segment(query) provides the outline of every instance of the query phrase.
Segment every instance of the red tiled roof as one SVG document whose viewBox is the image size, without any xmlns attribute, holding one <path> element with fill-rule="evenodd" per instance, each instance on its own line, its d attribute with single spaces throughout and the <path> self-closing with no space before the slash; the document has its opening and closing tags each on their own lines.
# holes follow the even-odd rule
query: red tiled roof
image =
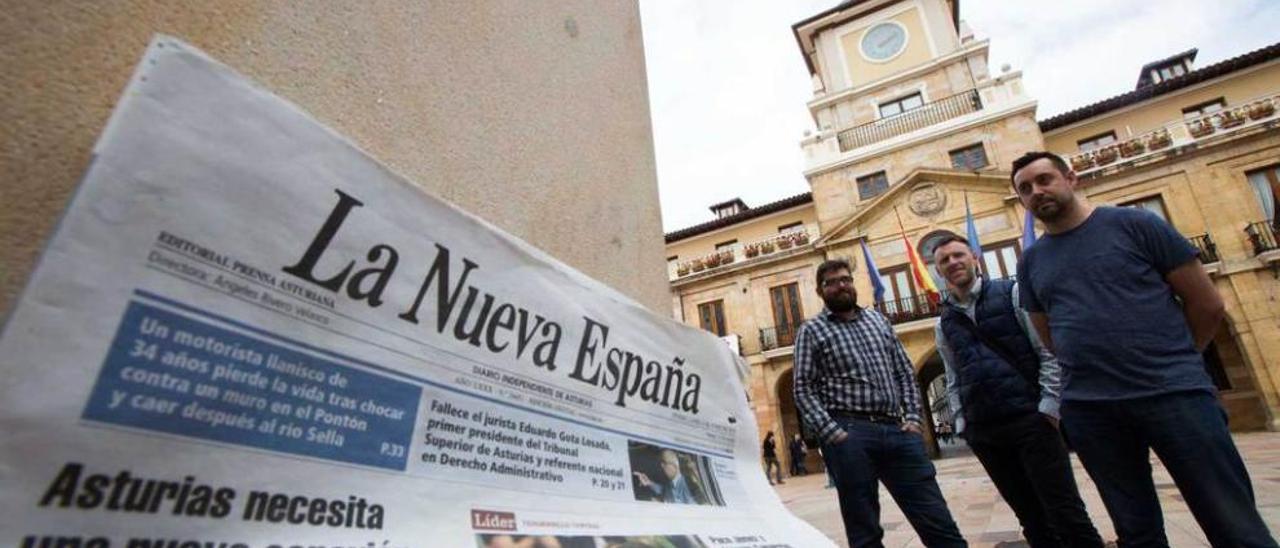
<svg viewBox="0 0 1280 548">
<path fill-rule="evenodd" d="M 1054 116 L 1039 122 L 1041 132 L 1047 132 L 1119 109 L 1240 70 L 1280 58 L 1280 42 L 1239 56 L 1228 59 L 1162 82 L 1119 95 Z"/>
<path fill-rule="evenodd" d="M 678 230 L 665 234 L 665 243 L 670 243 L 702 234 L 724 227 L 736 224 L 744 221 L 812 202 L 812 192 L 803 193 L 743 211 L 734 215 L 717 219 Z"/>
</svg>

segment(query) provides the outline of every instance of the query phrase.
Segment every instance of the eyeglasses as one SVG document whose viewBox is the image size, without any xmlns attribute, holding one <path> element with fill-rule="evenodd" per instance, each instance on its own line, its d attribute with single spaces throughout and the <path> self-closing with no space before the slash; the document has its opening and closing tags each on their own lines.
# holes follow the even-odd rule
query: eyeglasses
<svg viewBox="0 0 1280 548">
<path fill-rule="evenodd" d="M 828 288 L 852 285 L 853 279 L 851 276 L 839 276 L 841 277 L 828 278 L 822 281 L 823 288 Z"/>
</svg>

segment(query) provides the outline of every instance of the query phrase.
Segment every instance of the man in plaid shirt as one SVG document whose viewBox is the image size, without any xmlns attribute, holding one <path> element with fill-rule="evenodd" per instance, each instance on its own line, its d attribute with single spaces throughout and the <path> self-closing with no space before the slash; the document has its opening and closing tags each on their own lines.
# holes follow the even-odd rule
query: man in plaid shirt
<svg viewBox="0 0 1280 548">
<path fill-rule="evenodd" d="M 926 546 L 967 546 L 951 515 L 936 481 L 936 472 L 924 449 L 921 425 L 920 397 L 912 365 L 888 320 L 871 308 L 858 308 L 849 264 L 842 260 L 827 260 L 817 268 L 817 289 L 826 306 L 822 313 L 802 324 L 795 342 L 794 397 L 804 422 L 822 439 L 824 462 L 834 477 L 849 547 L 880 546 L 884 532 L 879 523 L 878 482 L 884 484 Z"/>
</svg>

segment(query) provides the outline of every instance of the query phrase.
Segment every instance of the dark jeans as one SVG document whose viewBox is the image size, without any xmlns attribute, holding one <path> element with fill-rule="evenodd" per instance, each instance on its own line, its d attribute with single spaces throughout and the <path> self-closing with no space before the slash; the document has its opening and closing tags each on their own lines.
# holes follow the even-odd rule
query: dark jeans
<svg viewBox="0 0 1280 548">
<path fill-rule="evenodd" d="M 993 424 L 971 425 L 963 434 L 1004 500 L 1018 517 L 1024 537 L 1032 548 L 1053 547 L 1103 547 L 1103 542 L 1088 515 L 1074 479 L 1069 456 L 1058 432 L 1042 414 L 1034 413 Z"/>
<path fill-rule="evenodd" d="M 930 547 L 967 547 L 951 515 L 936 481 L 936 472 L 925 451 L 922 436 L 902 431 L 898 425 L 873 423 L 858 419 L 836 419 L 849 437 L 841 443 L 825 445 L 823 457 L 837 487 L 840 508 L 850 548 L 881 545 L 884 532 L 880 525 L 878 482 L 883 483 L 899 506 L 924 544 Z"/>
<path fill-rule="evenodd" d="M 1212 393 L 1197 391 L 1161 395 L 1131 400 L 1095 402 L 1063 402 L 1061 419 L 1075 450 L 1097 486 L 1118 533 L 1120 546 L 1168 546 L 1161 510 L 1149 460 L 1149 450 L 1155 450 L 1212 546 L 1251 547 L 1277 547 L 1259 514 L 1247 470 L 1228 432 L 1225 412 Z"/>
<path fill-rule="evenodd" d="M 774 472 L 777 483 L 784 483 L 782 477 L 782 469 L 779 461 L 776 456 L 764 456 L 765 464 L 766 479 L 769 479 L 771 484 L 775 481 L 769 477 L 770 471 Z"/>
<path fill-rule="evenodd" d="M 803 475 L 808 473 L 804 464 L 805 456 L 803 453 L 791 453 L 791 474 L 793 477 Z"/>
</svg>

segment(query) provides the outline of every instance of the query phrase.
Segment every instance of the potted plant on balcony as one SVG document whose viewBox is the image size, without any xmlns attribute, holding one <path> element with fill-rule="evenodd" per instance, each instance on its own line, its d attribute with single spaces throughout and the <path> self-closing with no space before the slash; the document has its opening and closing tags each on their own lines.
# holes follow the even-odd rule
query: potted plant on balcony
<svg viewBox="0 0 1280 548">
<path fill-rule="evenodd" d="M 779 250 L 783 250 L 790 249 L 794 243 L 790 235 L 784 235 L 784 236 L 777 238 L 777 246 Z"/>
<path fill-rule="evenodd" d="M 1130 158 L 1139 155 L 1146 151 L 1146 147 L 1141 139 L 1130 139 L 1130 140 L 1122 142 L 1119 146 L 1120 155 L 1125 158 Z"/>
<path fill-rule="evenodd" d="M 1195 120 L 1194 120 L 1188 125 L 1188 129 L 1191 135 L 1196 138 L 1201 138 L 1213 134 L 1216 130 L 1211 117 L 1207 117 Z"/>
<path fill-rule="evenodd" d="M 800 246 L 807 245 L 810 240 L 809 234 L 803 230 L 802 232 L 798 232 L 793 235 L 795 245 Z"/>
<path fill-rule="evenodd" d="M 719 253 L 719 261 L 721 265 L 726 265 L 731 264 L 737 259 L 735 254 L 732 250 L 728 250 Z"/>
<path fill-rule="evenodd" d="M 703 260 L 699 258 L 700 259 L 693 259 L 691 263 L 691 270 L 694 272 L 700 272 L 706 269 L 706 266 Z"/>
<path fill-rule="evenodd" d="M 760 254 L 760 248 L 759 244 L 749 244 L 744 247 L 744 251 L 746 258 L 750 259 L 756 257 Z"/>
<path fill-rule="evenodd" d="M 1162 149 L 1170 146 L 1172 141 L 1169 132 L 1165 129 L 1161 129 L 1152 134 L 1148 142 L 1148 147 L 1153 151 Z"/>
<path fill-rule="evenodd" d="M 718 253 L 713 253 L 703 258 L 704 263 L 708 269 L 712 269 L 720 266 L 721 262 L 721 255 L 717 252 Z"/>
<path fill-rule="evenodd" d="M 775 250 L 775 244 L 771 241 L 765 241 L 758 244 L 762 255 L 767 255 L 773 253 Z"/>
<path fill-rule="evenodd" d="M 1275 113 L 1275 106 L 1272 99 L 1265 99 L 1248 104 L 1247 111 L 1248 117 L 1252 120 L 1258 120 L 1270 116 Z"/>
<path fill-rule="evenodd" d="M 1098 149 L 1095 153 L 1095 160 L 1098 166 L 1105 166 L 1115 161 L 1119 155 L 1116 147 L 1112 146 L 1108 146 Z"/>
<path fill-rule="evenodd" d="M 1224 110 L 1218 114 L 1220 121 L 1220 126 L 1224 129 L 1236 127 L 1244 124 L 1248 120 L 1245 116 L 1241 114 L 1239 110 Z"/>
<path fill-rule="evenodd" d="M 1072 157 L 1071 158 L 1071 165 L 1073 170 L 1079 172 L 1093 167 L 1094 163 L 1092 154 L 1088 153 L 1083 153 Z"/>
<path fill-rule="evenodd" d="M 677 264 L 677 276 L 682 277 L 688 275 L 690 272 L 690 264 L 687 262 L 682 262 Z"/>
</svg>

